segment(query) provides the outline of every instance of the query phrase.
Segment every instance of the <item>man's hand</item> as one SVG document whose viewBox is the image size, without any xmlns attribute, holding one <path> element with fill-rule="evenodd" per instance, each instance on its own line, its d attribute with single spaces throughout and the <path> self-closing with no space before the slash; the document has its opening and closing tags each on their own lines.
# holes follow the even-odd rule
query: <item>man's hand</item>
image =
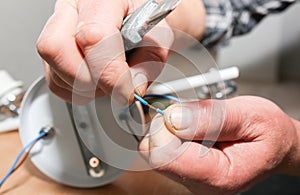
<svg viewBox="0 0 300 195">
<path fill-rule="evenodd" d="M 146 1 L 144 0 L 120 0 L 116 1 L 96 0 L 57 0 L 54 14 L 50 18 L 41 34 L 37 44 L 37 48 L 39 53 L 44 60 L 46 79 L 49 86 L 53 92 L 67 101 L 79 104 L 84 104 L 96 97 L 100 97 L 104 95 L 112 95 L 115 100 L 125 104 L 132 101 L 134 89 L 140 95 L 144 94 L 149 82 L 158 76 L 167 58 L 169 49 L 172 44 L 174 37 L 173 32 L 167 23 L 169 23 L 175 28 L 197 38 L 201 37 L 204 31 L 204 16 L 205 12 L 202 2 L 197 0 L 184 0 L 174 12 L 167 18 L 167 22 L 164 20 L 146 35 L 140 47 L 133 52 L 129 57 L 125 55 L 124 48 L 120 32 L 123 20 L 128 14 L 134 11 Z"/>
<path fill-rule="evenodd" d="M 158 116 L 152 121 L 149 134 L 140 144 L 141 153 L 147 158 L 152 166 L 167 176 L 182 183 L 194 193 L 209 194 L 230 194 L 242 191 L 248 188 L 258 181 L 272 174 L 279 173 L 300 175 L 300 156 L 299 135 L 300 127 L 299 122 L 290 118 L 277 106 L 273 103 L 263 98 L 243 96 L 224 101 L 216 100 L 209 100 L 172 105 L 165 112 L 165 116 Z M 212 147 L 206 147 L 212 142 L 201 143 L 203 139 L 217 142 Z"/>
<path fill-rule="evenodd" d="M 100 97 L 106 94 L 111 95 L 116 89 L 116 99 L 122 103 L 127 103 L 132 100 L 134 89 L 143 95 L 148 83 L 148 79 L 150 73 L 141 66 L 133 67 L 144 62 L 149 63 L 156 72 L 160 72 L 162 65 L 167 59 L 168 49 L 171 45 L 173 40 L 173 36 L 172 32 L 166 23 L 161 23 L 165 30 L 159 35 L 154 31 L 146 36 L 142 45 L 148 46 L 139 48 L 126 60 L 122 39 L 120 34 L 120 30 L 124 18 L 142 4 L 144 0 L 131 1 L 127 0 L 116 1 L 94 0 L 58 0 L 56 4 L 55 11 L 43 30 L 37 44 L 38 51 L 45 61 L 46 79 L 51 90 L 59 96 L 70 102 L 75 99 L 76 103 L 83 104 L 89 101 L 95 97 Z"/>
</svg>

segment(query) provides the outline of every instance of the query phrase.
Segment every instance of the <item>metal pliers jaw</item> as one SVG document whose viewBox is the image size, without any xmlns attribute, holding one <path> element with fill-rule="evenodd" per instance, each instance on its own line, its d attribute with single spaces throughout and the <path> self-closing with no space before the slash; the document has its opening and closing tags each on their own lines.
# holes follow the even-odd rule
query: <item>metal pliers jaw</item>
<svg viewBox="0 0 300 195">
<path fill-rule="evenodd" d="M 182 0 L 164 0 L 159 3 L 154 0 L 149 0 L 146 2 L 133 13 L 127 16 L 124 20 L 121 32 L 124 43 L 125 51 L 130 50 L 138 46 L 141 42 L 145 34 L 148 32 L 171 12 L 175 9 Z"/>
</svg>

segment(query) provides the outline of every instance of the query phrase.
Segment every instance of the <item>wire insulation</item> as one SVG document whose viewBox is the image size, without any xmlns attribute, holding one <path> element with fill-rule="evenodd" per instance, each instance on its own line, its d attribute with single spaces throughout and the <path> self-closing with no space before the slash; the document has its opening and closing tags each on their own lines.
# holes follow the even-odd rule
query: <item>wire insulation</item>
<svg viewBox="0 0 300 195">
<path fill-rule="evenodd" d="M 144 105 L 149 107 L 150 108 L 154 110 L 158 113 L 162 115 L 164 115 L 164 111 L 162 111 L 162 110 L 151 105 L 145 100 L 143 98 L 136 94 L 134 94 L 134 97 Z"/>
<path fill-rule="evenodd" d="M 161 98 L 168 99 L 174 101 L 178 103 L 181 103 L 182 102 L 179 98 L 169 95 L 152 94 L 147 94 L 142 98 L 150 98 L 148 97 L 157 98 Z"/>
<path fill-rule="evenodd" d="M 164 111 L 163 111 L 160 109 L 153 106 L 147 102 L 144 98 L 159 98 L 166 99 L 179 103 L 183 102 L 178 98 L 170 95 L 151 94 L 146 94 L 146 95 L 142 97 L 138 96 L 140 95 L 134 94 L 134 96 L 138 103 L 140 103 L 141 104 L 136 104 L 137 107 L 139 107 L 139 112 L 144 114 L 143 111 L 142 105 L 146 106 L 154 110 L 158 113 L 162 115 L 164 115 Z M 140 139 L 135 135 L 134 131 L 127 120 L 128 120 L 126 116 L 127 113 L 134 104 L 132 104 L 124 110 L 125 111 L 120 114 L 120 119 L 125 121 L 125 123 L 127 126 L 129 130 L 137 141 L 138 142 L 140 142 Z M 145 117 L 141 115 L 143 123 L 141 124 L 145 124 Z M 146 130 L 146 128 L 144 132 L 148 132 Z M 143 140 L 143 137 L 142 138 Z"/>
<path fill-rule="evenodd" d="M 43 137 L 47 135 L 47 132 L 45 131 L 41 131 L 38 136 L 27 144 L 20 152 L 17 156 L 12 166 L 6 175 L 1 179 L 0 184 L 0 188 L 1 188 L 3 184 L 11 175 L 16 169 L 18 163 L 23 155 L 27 152 L 30 152 L 26 150 L 30 149 L 28 150 L 30 150 L 33 145 Z"/>
</svg>

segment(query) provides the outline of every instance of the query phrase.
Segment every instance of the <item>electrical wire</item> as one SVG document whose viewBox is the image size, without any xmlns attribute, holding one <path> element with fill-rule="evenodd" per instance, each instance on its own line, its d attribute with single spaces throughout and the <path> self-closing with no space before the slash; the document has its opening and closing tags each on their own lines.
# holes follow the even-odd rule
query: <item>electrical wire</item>
<svg viewBox="0 0 300 195">
<path fill-rule="evenodd" d="M 4 183 L 12 174 L 16 169 L 17 167 L 17 165 L 21 158 L 25 153 L 29 152 L 33 145 L 42 138 L 48 134 L 49 133 L 43 130 L 42 130 L 37 137 L 28 143 L 20 152 L 17 156 L 12 166 L 6 175 L 1 179 L 0 184 L 0 189 Z"/>
<path fill-rule="evenodd" d="M 162 115 L 164 115 L 164 111 L 163 111 L 160 109 L 155 107 L 150 104 L 145 100 L 143 98 L 136 94 L 134 94 L 134 97 L 139 101 L 145 106 L 149 107 L 149 108 L 154 110 L 158 113 Z"/>
<path fill-rule="evenodd" d="M 158 113 L 163 115 L 165 113 L 160 109 L 155 107 L 149 104 L 144 98 L 158 98 L 167 99 L 176 102 L 181 103 L 181 101 L 179 98 L 169 95 L 151 94 L 146 94 L 146 95 L 142 97 L 138 96 L 140 95 L 134 94 L 134 96 L 137 101 L 141 103 L 140 105 L 143 105 L 148 107 L 154 110 Z M 127 118 L 126 114 L 134 104 L 131 104 L 130 106 L 121 113 L 120 118 L 121 120 L 125 121 L 125 123 L 128 128 L 134 137 L 137 141 L 138 142 L 140 142 L 140 139 L 135 135 L 134 131 L 131 127 Z M 141 106 L 139 110 L 141 114 L 143 111 L 142 107 Z M 143 119 L 143 123 L 145 123 L 145 119 Z M 138 105 L 135 106 L 139 107 Z"/>
<path fill-rule="evenodd" d="M 168 95 L 153 94 L 146 94 L 146 95 L 142 97 L 144 98 L 150 98 L 148 97 L 152 98 L 150 97 L 155 98 L 162 98 L 167 99 L 180 103 L 182 102 L 180 99 L 174 96 Z"/>
</svg>

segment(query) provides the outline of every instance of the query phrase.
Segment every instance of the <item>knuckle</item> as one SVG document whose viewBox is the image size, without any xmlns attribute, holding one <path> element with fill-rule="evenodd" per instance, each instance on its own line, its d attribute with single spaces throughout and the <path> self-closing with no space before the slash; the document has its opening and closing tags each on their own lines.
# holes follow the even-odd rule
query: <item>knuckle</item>
<svg viewBox="0 0 300 195">
<path fill-rule="evenodd" d="M 43 37 L 39 39 L 36 45 L 38 53 L 39 53 L 42 58 L 47 59 L 55 58 L 60 55 L 62 49 L 62 45 L 63 41 L 58 37 L 54 37 L 50 36 L 51 37 L 47 37 L 43 38 Z"/>
<path fill-rule="evenodd" d="M 102 40 L 104 36 L 102 31 L 99 30 L 99 26 L 95 24 L 89 24 L 85 25 L 80 25 L 76 34 L 75 37 L 78 44 L 83 47 L 92 46 L 96 44 Z"/>
</svg>

